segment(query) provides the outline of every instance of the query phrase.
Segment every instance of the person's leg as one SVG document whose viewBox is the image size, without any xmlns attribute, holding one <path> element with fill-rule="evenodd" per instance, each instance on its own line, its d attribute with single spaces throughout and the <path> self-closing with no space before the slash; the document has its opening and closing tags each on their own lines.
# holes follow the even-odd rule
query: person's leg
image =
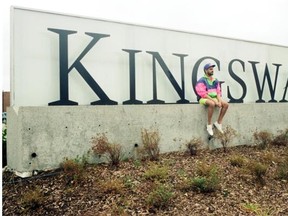
<svg viewBox="0 0 288 216">
<path fill-rule="evenodd" d="M 207 115 L 208 114 L 207 124 L 210 125 L 212 125 L 212 118 L 215 106 L 215 103 L 211 100 L 207 99 L 205 104 L 207 107 L 208 111 Z"/>
<path fill-rule="evenodd" d="M 212 118 L 214 110 L 215 104 L 212 100 L 201 98 L 203 99 L 200 99 L 199 103 L 206 106 L 208 110 L 207 112 L 208 117 L 207 122 L 207 131 L 210 136 L 213 136 L 213 133 Z"/>
<path fill-rule="evenodd" d="M 220 108 L 220 112 L 217 122 L 220 124 L 222 124 L 223 119 L 229 106 L 230 105 L 226 102 L 222 102 L 222 107 Z"/>
</svg>

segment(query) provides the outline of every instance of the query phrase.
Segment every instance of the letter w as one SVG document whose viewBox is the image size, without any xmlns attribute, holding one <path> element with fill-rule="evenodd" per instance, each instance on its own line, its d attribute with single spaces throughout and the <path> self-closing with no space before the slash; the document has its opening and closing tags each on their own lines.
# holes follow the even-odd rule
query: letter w
<svg viewBox="0 0 288 216">
<path fill-rule="evenodd" d="M 272 82 L 270 76 L 270 75 L 267 64 L 266 63 L 264 74 L 263 83 L 262 81 L 262 86 L 260 86 L 260 83 L 257 71 L 256 66 L 259 62 L 247 61 L 252 64 L 252 67 L 256 84 L 258 95 L 259 99 L 255 102 L 257 103 L 261 103 L 266 101 L 262 99 L 264 88 L 266 78 L 267 80 L 271 97 L 271 100 L 267 101 L 270 102 L 278 102 L 274 99 L 275 95 L 275 91 L 276 89 L 278 76 L 279 68 L 282 65 L 280 64 L 272 64 L 276 66 L 276 72 L 274 84 L 274 88 L 272 85 Z"/>
</svg>

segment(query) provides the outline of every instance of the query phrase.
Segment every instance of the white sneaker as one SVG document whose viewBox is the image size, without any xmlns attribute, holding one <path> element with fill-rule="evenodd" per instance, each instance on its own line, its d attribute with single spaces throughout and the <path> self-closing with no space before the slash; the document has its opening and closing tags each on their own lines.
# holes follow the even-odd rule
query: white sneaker
<svg viewBox="0 0 288 216">
<path fill-rule="evenodd" d="M 207 125 L 207 131 L 210 136 L 213 136 L 213 132 L 212 125 Z"/>
<path fill-rule="evenodd" d="M 222 129 L 222 124 L 220 124 L 216 121 L 214 124 L 214 125 L 220 133 L 224 134 L 223 130 Z"/>
</svg>

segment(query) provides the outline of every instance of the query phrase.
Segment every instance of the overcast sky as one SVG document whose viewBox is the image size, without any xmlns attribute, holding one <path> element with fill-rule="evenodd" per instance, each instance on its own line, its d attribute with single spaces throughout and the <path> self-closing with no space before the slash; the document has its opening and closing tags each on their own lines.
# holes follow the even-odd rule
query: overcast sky
<svg viewBox="0 0 288 216">
<path fill-rule="evenodd" d="M 185 0 L 82 0 L 78 1 L 68 0 L 0 0 L 1 25 L 0 34 L 1 45 L 0 54 L 2 90 L 10 90 L 9 72 L 10 68 L 9 63 L 10 55 L 9 51 L 10 35 L 9 25 L 10 15 L 10 7 L 14 6 L 61 13 L 84 16 L 103 19 L 165 28 L 227 37 L 260 42 L 288 46 L 288 0 Z"/>
</svg>

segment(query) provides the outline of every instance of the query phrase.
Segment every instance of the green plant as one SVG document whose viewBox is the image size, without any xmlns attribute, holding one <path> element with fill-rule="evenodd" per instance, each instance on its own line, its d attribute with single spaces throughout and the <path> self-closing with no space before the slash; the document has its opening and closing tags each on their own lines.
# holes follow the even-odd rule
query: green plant
<svg viewBox="0 0 288 216">
<path fill-rule="evenodd" d="M 210 193 L 215 191 L 219 189 L 220 187 L 219 182 L 220 184 L 220 179 L 216 168 L 212 168 L 209 173 L 203 176 L 192 178 L 191 182 L 191 186 L 192 190 L 198 191 L 201 193 Z"/>
<path fill-rule="evenodd" d="M 23 205 L 24 209 L 24 211 L 33 210 L 34 210 L 40 207 L 42 204 L 44 200 L 44 196 L 41 192 L 40 188 L 38 187 L 31 189 L 24 193 L 21 198 L 21 204 Z"/>
<path fill-rule="evenodd" d="M 148 170 L 145 171 L 144 176 L 145 179 L 154 180 L 160 180 L 158 181 L 165 180 L 168 176 L 168 168 L 166 167 L 161 167 L 157 165 L 153 164 L 151 164 L 148 169 Z"/>
<path fill-rule="evenodd" d="M 122 147 L 118 144 L 113 144 L 109 143 L 108 139 L 105 134 L 98 134 L 98 136 L 94 137 L 92 137 L 92 151 L 97 155 L 103 155 L 107 157 L 110 162 L 111 165 L 114 166 L 119 166 L 121 159 L 122 151 Z"/>
<path fill-rule="evenodd" d="M 159 208 L 163 208 L 168 206 L 171 201 L 173 197 L 173 193 L 170 188 L 162 184 L 157 184 L 155 188 L 150 192 L 146 200 L 147 204 L 152 207 Z"/>
<path fill-rule="evenodd" d="M 272 134 L 270 132 L 266 131 L 257 131 L 253 133 L 254 141 L 257 147 L 258 146 L 260 149 L 264 149 L 268 147 L 268 146 L 272 141 Z"/>
<path fill-rule="evenodd" d="M 279 146 L 288 146 L 288 127 L 287 129 L 283 131 L 279 131 L 279 134 L 274 137 L 271 143 L 272 145 Z"/>
<path fill-rule="evenodd" d="M 125 187 L 128 188 L 132 189 L 134 186 L 133 180 L 132 177 L 126 175 L 125 177 L 124 175 L 123 182 Z"/>
<path fill-rule="evenodd" d="M 213 166 L 211 166 L 204 164 L 200 164 L 198 167 L 197 172 L 198 176 L 191 179 L 191 184 L 192 190 L 198 191 L 202 193 L 208 193 L 213 192 L 219 189 L 220 187 L 220 179 L 217 167 L 212 165 Z"/>
<path fill-rule="evenodd" d="M 141 166 L 141 161 L 139 160 L 133 160 L 133 162 L 134 166 L 138 168 L 139 167 Z"/>
<path fill-rule="evenodd" d="M 215 134 L 215 138 L 219 140 L 223 148 L 224 152 L 228 151 L 227 150 L 228 145 L 230 144 L 234 137 L 236 137 L 237 133 L 236 135 L 236 130 L 232 128 L 232 127 L 228 125 L 223 131 L 223 133 L 221 133 L 217 131 Z"/>
<path fill-rule="evenodd" d="M 141 132 L 142 144 L 143 142 L 143 147 L 140 152 L 141 153 L 145 156 L 148 156 L 149 159 L 153 161 L 159 160 L 160 151 L 159 147 L 159 143 L 160 139 L 158 130 L 154 131 L 148 131 L 147 129 L 143 129 Z"/>
<path fill-rule="evenodd" d="M 191 156 L 196 155 L 197 155 L 197 152 L 199 148 L 203 145 L 203 140 L 200 138 L 192 138 L 187 144 L 186 142 L 186 146 Z"/>
</svg>

